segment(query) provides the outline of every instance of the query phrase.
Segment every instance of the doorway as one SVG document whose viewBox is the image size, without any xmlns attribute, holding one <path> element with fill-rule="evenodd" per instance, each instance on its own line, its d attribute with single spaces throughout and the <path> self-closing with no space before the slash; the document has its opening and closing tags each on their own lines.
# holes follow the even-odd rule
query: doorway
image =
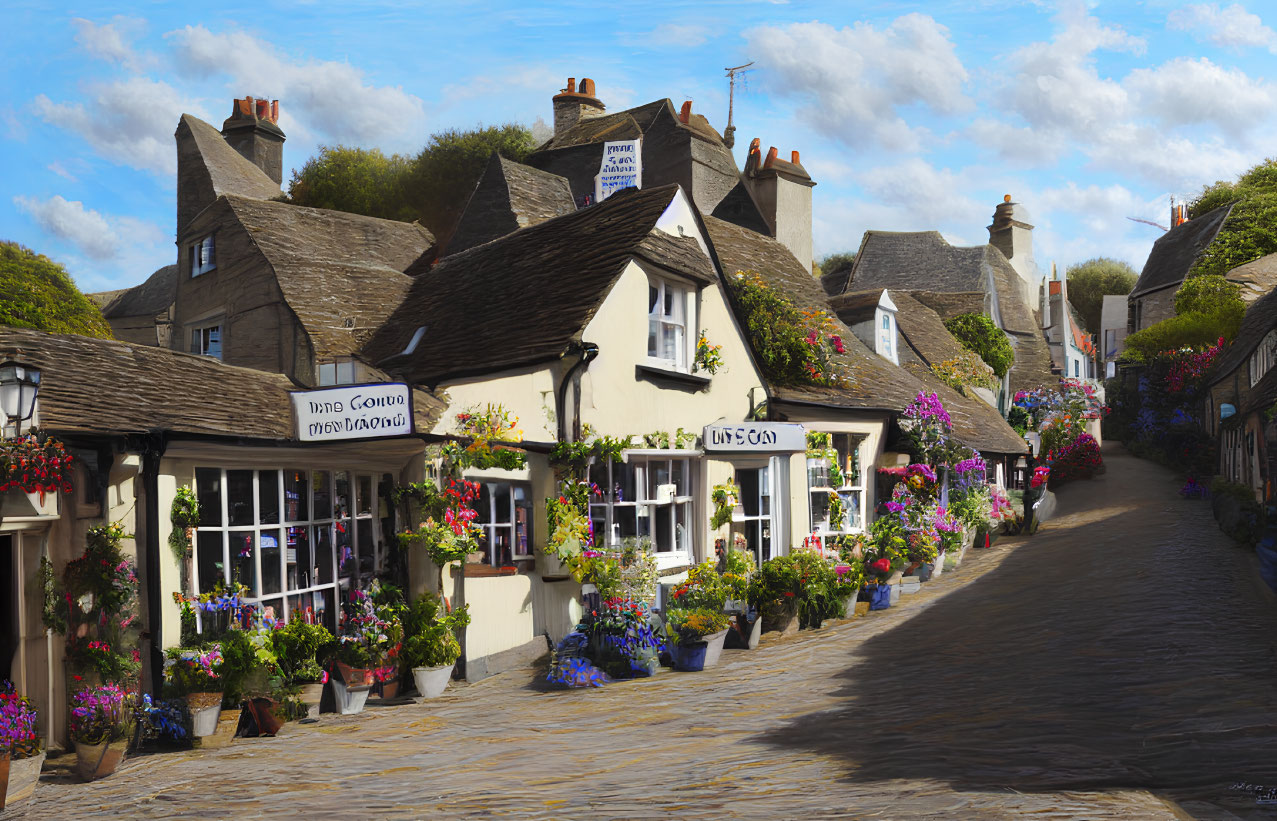
<svg viewBox="0 0 1277 821">
<path fill-rule="evenodd" d="M 20 642 L 18 618 L 19 594 L 16 548 L 15 539 L 11 534 L 0 535 L 0 681 L 13 680 L 13 664 Z"/>
</svg>

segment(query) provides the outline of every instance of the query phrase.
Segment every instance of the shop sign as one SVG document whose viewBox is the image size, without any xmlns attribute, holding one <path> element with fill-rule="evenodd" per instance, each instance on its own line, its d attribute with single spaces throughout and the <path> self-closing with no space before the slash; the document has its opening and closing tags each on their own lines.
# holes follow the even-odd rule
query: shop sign
<svg viewBox="0 0 1277 821">
<path fill-rule="evenodd" d="M 601 202 L 617 191 L 629 187 L 641 188 L 641 138 L 633 140 L 604 142 L 600 172 L 595 178 L 595 202 Z"/>
<path fill-rule="evenodd" d="M 791 452 L 806 451 L 805 429 L 802 425 L 794 423 L 766 422 L 751 422 L 709 425 L 705 427 L 703 435 L 704 451 L 709 452 Z"/>
<path fill-rule="evenodd" d="M 402 383 L 377 383 L 363 385 L 328 388 L 291 394 L 293 403 L 297 438 L 301 441 L 329 441 L 387 437 L 413 434 L 412 400 L 409 387 Z"/>
</svg>

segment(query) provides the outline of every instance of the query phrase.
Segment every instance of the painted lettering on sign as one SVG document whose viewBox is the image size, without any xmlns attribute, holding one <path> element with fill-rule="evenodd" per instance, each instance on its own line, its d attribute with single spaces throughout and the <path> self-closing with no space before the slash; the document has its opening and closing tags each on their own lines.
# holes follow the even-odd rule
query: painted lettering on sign
<svg viewBox="0 0 1277 821">
<path fill-rule="evenodd" d="M 791 452 L 806 450 L 805 430 L 801 425 L 793 423 L 759 422 L 757 423 L 719 424 L 707 426 L 704 430 L 703 439 L 705 451 L 733 452 L 738 451 Z"/>
<path fill-rule="evenodd" d="M 400 383 L 379 384 L 326 389 L 292 394 L 297 423 L 297 438 L 302 441 L 322 441 L 406 435 L 413 433 L 413 424 L 410 391 L 407 385 Z"/>
<path fill-rule="evenodd" d="M 641 188 L 641 138 L 627 141 L 610 141 L 604 143 L 600 171 L 595 180 L 595 201 L 600 202 L 619 190 L 630 187 Z"/>
<path fill-rule="evenodd" d="M 747 445 L 751 446 L 770 445 L 776 444 L 777 438 L 776 431 L 759 430 L 755 428 L 742 428 L 738 427 L 730 429 L 719 428 L 710 430 L 708 441 L 715 446 Z"/>
</svg>

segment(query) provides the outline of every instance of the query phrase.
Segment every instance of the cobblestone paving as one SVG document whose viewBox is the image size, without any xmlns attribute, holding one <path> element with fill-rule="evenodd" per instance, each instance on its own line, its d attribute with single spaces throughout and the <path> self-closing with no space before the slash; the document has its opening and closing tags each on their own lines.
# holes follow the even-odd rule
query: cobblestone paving
<svg viewBox="0 0 1277 821">
<path fill-rule="evenodd" d="M 1253 797 L 1228 789 L 1236 781 L 1277 787 L 1276 605 L 1256 578 L 1249 557 L 1217 532 L 1206 503 L 1180 501 L 1171 474 L 1109 447 L 1107 475 L 1060 492 L 1060 516 L 1029 541 L 1008 541 L 968 555 L 966 563 L 892 609 L 787 639 L 766 636 L 759 650 L 726 652 L 721 667 L 696 675 L 671 672 L 594 691 L 544 692 L 531 671 L 511 672 L 453 690 L 436 702 L 377 708 L 311 725 L 290 725 L 275 739 L 240 739 L 228 748 L 135 757 L 109 779 L 82 785 L 48 770 L 33 802 L 2 817 L 9 818 L 610 818 L 1199 818 L 1266 817 Z"/>
</svg>

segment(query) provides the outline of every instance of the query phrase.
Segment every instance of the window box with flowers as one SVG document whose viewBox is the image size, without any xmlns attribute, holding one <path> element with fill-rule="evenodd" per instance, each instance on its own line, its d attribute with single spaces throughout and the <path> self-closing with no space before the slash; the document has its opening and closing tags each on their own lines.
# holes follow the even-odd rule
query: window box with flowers
<svg viewBox="0 0 1277 821">
<path fill-rule="evenodd" d="M 7 519 L 22 518 L 56 518 L 59 514 L 58 501 L 60 493 L 71 493 L 72 457 L 61 442 L 45 436 L 28 435 L 0 441 L 0 495 L 0 515 Z"/>
</svg>

